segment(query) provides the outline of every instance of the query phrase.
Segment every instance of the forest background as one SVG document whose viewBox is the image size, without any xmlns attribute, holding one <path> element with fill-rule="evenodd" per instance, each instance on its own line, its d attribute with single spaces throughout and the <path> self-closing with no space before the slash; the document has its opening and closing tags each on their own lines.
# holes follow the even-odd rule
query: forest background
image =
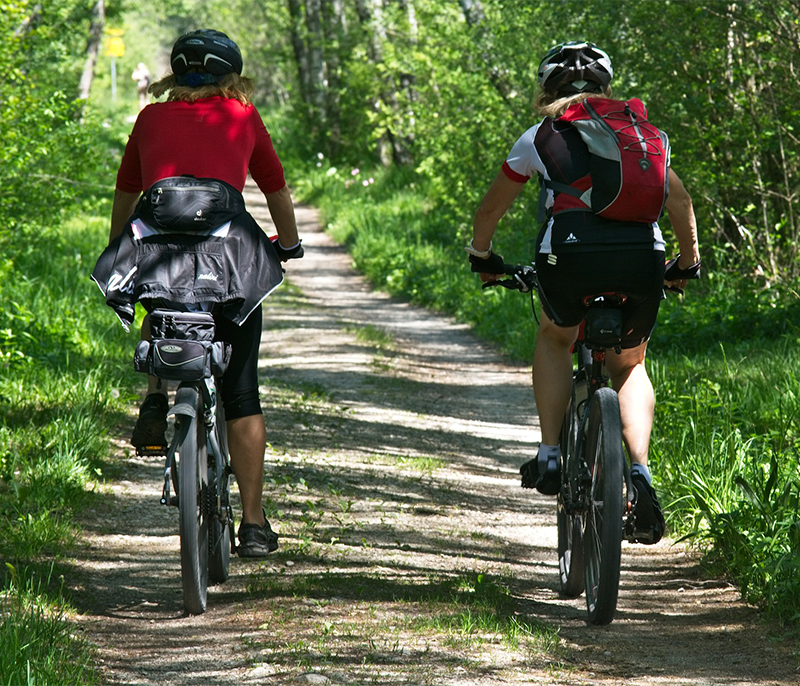
<svg viewBox="0 0 800 686">
<path fill-rule="evenodd" d="M 139 381 L 129 369 L 132 344 L 102 306 L 87 276 L 105 240 L 115 173 L 136 108 L 134 67 L 144 61 L 156 79 L 166 72 L 171 42 L 184 31 L 207 26 L 226 31 L 244 50 L 245 72 L 257 85 L 255 100 L 279 151 L 296 198 L 321 206 L 330 232 L 348 246 L 357 266 L 381 289 L 456 316 L 517 359 L 530 359 L 535 326 L 527 301 L 506 293 L 482 293 L 463 256 L 475 208 L 517 136 L 536 121 L 531 109 L 538 59 L 554 42 L 591 39 L 612 55 L 616 96 L 641 98 L 673 144 L 672 164 L 692 194 L 699 223 L 704 279 L 690 284 L 686 299 L 670 298 L 663 306 L 648 362 L 659 400 L 651 459 L 673 533 L 687 536 L 705 551 L 713 571 L 735 580 L 745 598 L 791 629 L 800 621 L 800 426 L 798 340 L 800 195 L 800 1 L 564 0 L 167 0 L 156 3 L 128 0 L 0 0 L 0 370 L 0 553 L 6 611 L 0 633 L 0 666 L 10 643 L 36 644 L 23 630 L 41 625 L 52 646 L 64 604 L 56 586 L 57 562 L 74 540 L 73 513 L 91 501 L 93 484 L 107 476 L 108 435 L 138 397 Z M 533 187 L 521 195 L 497 233 L 496 248 L 509 262 L 530 261 L 536 233 L 537 193 Z M 121 39 L 125 53 L 110 54 Z"/>
</svg>

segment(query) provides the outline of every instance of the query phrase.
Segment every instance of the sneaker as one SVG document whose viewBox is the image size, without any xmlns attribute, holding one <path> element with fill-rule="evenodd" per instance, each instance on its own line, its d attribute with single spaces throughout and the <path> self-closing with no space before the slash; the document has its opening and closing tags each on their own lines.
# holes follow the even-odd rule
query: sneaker
<svg viewBox="0 0 800 686">
<path fill-rule="evenodd" d="M 145 450 L 149 451 L 162 449 L 166 449 L 167 445 L 166 439 L 168 403 L 167 397 L 160 393 L 153 393 L 146 397 L 139 410 L 139 417 L 133 431 L 131 444 L 139 450 Z"/>
<path fill-rule="evenodd" d="M 271 552 L 275 551 L 278 547 L 278 535 L 272 531 L 269 522 L 265 519 L 265 525 L 261 526 L 256 524 L 241 524 L 238 531 L 238 537 L 239 543 L 237 547 L 237 552 L 240 557 L 256 558 L 265 557 Z"/>
<path fill-rule="evenodd" d="M 538 456 L 525 463 L 520 467 L 520 473 L 522 478 L 521 483 L 522 487 L 530 489 L 534 488 L 544 495 L 555 495 L 559 493 L 561 484 L 560 463 L 556 463 L 554 468 L 549 467 L 542 475 L 539 472 Z"/>
<path fill-rule="evenodd" d="M 666 530 L 663 514 L 654 489 L 641 474 L 633 474 L 631 478 L 636 492 L 636 496 L 633 510 L 634 520 L 634 528 L 632 536 L 632 541 L 649 545 L 657 543 L 662 537 Z"/>
</svg>

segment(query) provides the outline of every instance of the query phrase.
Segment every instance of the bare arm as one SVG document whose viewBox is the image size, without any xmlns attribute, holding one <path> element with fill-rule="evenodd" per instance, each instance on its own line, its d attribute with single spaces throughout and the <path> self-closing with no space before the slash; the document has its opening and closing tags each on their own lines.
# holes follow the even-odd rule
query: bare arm
<svg viewBox="0 0 800 686">
<path fill-rule="evenodd" d="M 109 238 L 109 244 L 123 231 L 127 219 L 132 215 L 137 203 L 139 197 L 139 193 L 130 193 L 116 189 L 114 194 L 111 217 L 111 222 Z"/>
<path fill-rule="evenodd" d="M 298 244 L 299 239 L 291 194 L 288 186 L 285 186 L 277 192 L 265 194 L 269 210 L 277 231 L 280 243 L 284 248 L 290 248 Z"/>
<path fill-rule="evenodd" d="M 666 204 L 666 209 L 678 241 L 680 253 L 678 265 L 681 269 L 686 269 L 697 263 L 700 259 L 697 235 L 697 226 L 691 197 L 675 172 L 670 167 L 669 194 Z"/>
<path fill-rule="evenodd" d="M 483 251 L 488 250 L 499 222 L 522 190 L 526 184 L 511 180 L 503 171 L 498 173 L 480 204 L 476 213 L 473 224 L 473 246 L 476 250 Z"/>
</svg>

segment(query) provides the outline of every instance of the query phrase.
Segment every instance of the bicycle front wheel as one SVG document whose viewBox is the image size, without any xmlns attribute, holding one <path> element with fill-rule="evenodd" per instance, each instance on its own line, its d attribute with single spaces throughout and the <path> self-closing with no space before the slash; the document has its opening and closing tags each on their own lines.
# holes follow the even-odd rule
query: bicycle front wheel
<svg viewBox="0 0 800 686">
<path fill-rule="evenodd" d="M 623 496 L 624 488 L 623 463 L 625 456 L 622 439 L 621 422 L 617 395 L 612 389 L 602 388 L 595 393 L 591 401 L 585 456 L 591 480 L 588 501 L 587 519 L 584 534 L 584 561 L 586 594 L 589 623 L 598 625 L 611 623 L 615 615 L 620 577 L 621 547 L 623 528 Z"/>
<path fill-rule="evenodd" d="M 562 457 L 562 488 L 557 497 L 557 521 L 559 568 L 560 587 L 563 595 L 572 598 L 579 596 L 584 590 L 583 549 L 583 529 L 581 513 L 575 509 L 579 498 L 579 457 L 576 453 L 578 418 L 574 406 L 571 401 L 563 421 L 560 444 Z"/>
<path fill-rule="evenodd" d="M 179 479 L 178 483 L 181 565 L 181 571 L 184 603 L 189 614 L 203 614 L 206 609 L 208 578 L 208 558 L 209 534 L 207 498 L 208 474 L 205 430 L 202 420 L 202 400 L 195 390 L 193 402 L 195 415 L 178 414 L 176 419 L 177 429 L 176 433 Z"/>
</svg>

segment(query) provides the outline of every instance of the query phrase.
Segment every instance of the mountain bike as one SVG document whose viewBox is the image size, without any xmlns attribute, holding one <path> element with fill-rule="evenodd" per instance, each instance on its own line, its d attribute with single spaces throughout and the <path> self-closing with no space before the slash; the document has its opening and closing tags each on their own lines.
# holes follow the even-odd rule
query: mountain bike
<svg viewBox="0 0 800 686">
<path fill-rule="evenodd" d="M 230 479 L 232 472 L 229 462 L 224 411 L 218 397 L 217 386 L 230 358 L 230 344 L 214 340 L 215 326 L 213 315 L 208 312 L 189 312 L 156 308 L 150 315 L 151 340 L 138 342 L 134 360 L 134 368 L 163 380 L 179 381 L 174 402 L 167 415 L 174 417 L 174 435 L 168 446 L 149 446 L 137 449 L 138 455 L 165 455 L 164 480 L 161 505 L 178 507 L 179 518 L 181 573 L 184 604 L 189 614 L 202 614 L 206 609 L 208 584 L 222 583 L 228 579 L 231 553 L 235 553 L 234 521 L 230 498 Z"/>
<path fill-rule="evenodd" d="M 586 591 L 588 622 L 598 625 L 611 623 L 615 614 L 619 588 L 622 539 L 634 540 L 636 492 L 632 484 L 622 433 L 619 404 L 616 392 L 607 386 L 609 379 L 604 370 L 606 350 L 619 348 L 621 340 L 621 307 L 626 299 L 624 293 L 596 294 L 585 299 L 587 314 L 573 352 L 575 363 L 573 373 L 571 398 L 565 414 L 560 438 L 562 461 L 560 490 L 557 496 L 557 521 L 560 588 L 564 596 L 575 597 Z M 534 267 L 518 265 L 505 269 L 510 278 L 484 284 L 484 288 L 496 285 L 531 293 L 538 288 Z"/>
</svg>

